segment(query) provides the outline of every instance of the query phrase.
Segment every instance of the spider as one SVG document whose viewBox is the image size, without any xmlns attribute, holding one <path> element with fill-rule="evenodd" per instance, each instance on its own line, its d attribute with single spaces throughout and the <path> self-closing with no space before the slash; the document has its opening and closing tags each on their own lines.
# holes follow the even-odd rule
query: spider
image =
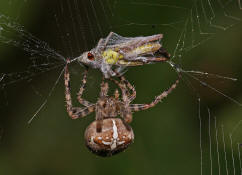
<svg viewBox="0 0 242 175">
<path fill-rule="evenodd" d="M 109 86 L 104 77 L 100 86 L 101 88 L 99 97 L 96 103 L 92 103 L 82 98 L 82 96 L 87 81 L 86 81 L 88 70 L 86 69 L 82 80 L 82 84 L 78 93 L 77 98 L 80 104 L 86 107 L 73 107 L 72 102 L 70 88 L 70 77 L 68 69 L 68 64 L 71 62 L 68 59 L 65 69 L 64 77 L 65 83 L 65 95 L 67 111 L 69 115 L 72 119 L 82 118 L 95 111 L 96 115 L 95 120 L 88 126 L 85 132 L 85 142 L 87 147 L 94 153 L 101 156 L 110 156 L 118 153 L 124 150 L 133 142 L 134 138 L 134 134 L 132 129 L 129 124 L 132 120 L 132 113 L 135 112 L 148 109 L 153 107 L 174 90 L 179 82 L 178 78 L 173 85 L 167 90 L 163 92 L 154 99 L 155 100 L 148 104 L 130 104 L 136 97 L 136 92 L 133 86 L 122 76 L 120 78 L 120 82 L 114 79 L 110 79 L 116 83 L 121 90 L 122 94 L 121 99 L 118 89 L 116 89 L 113 96 L 108 96 L 108 92 Z M 118 114 L 122 117 L 117 118 Z"/>
<path fill-rule="evenodd" d="M 118 76 L 123 73 L 126 67 L 135 66 L 140 66 L 146 64 L 157 62 L 165 62 L 170 58 L 170 54 L 162 47 L 160 41 L 164 36 L 161 34 L 143 37 L 123 37 L 111 31 L 106 38 L 101 38 L 98 43 L 97 46 L 89 51 L 85 52 L 80 56 L 72 60 L 78 60 L 79 63 L 83 64 L 96 69 L 100 69 L 100 70 L 106 78 L 115 77 L 113 76 Z"/>
</svg>

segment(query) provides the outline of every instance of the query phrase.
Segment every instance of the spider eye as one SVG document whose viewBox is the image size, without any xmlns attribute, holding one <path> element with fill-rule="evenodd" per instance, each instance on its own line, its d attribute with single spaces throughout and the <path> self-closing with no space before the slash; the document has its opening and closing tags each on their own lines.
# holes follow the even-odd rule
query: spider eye
<svg viewBox="0 0 242 175">
<path fill-rule="evenodd" d="M 93 54 L 89 52 L 87 55 L 87 58 L 92 61 L 94 60 L 94 55 Z"/>
</svg>

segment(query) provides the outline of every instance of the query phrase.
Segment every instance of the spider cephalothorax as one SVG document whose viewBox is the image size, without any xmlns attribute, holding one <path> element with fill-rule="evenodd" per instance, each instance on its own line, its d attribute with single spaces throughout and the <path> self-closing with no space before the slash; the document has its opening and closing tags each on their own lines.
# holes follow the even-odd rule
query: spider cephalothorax
<svg viewBox="0 0 242 175">
<path fill-rule="evenodd" d="M 133 86 L 122 76 L 120 82 L 116 80 L 112 79 L 119 87 L 122 93 L 121 97 L 119 97 L 119 91 L 116 89 L 113 96 L 108 96 L 108 83 L 104 81 L 104 77 L 101 84 L 101 88 L 100 95 L 96 103 L 92 103 L 88 101 L 83 99 L 82 96 L 86 82 L 87 70 L 85 72 L 84 77 L 82 81 L 83 83 L 79 91 L 78 96 L 78 101 L 86 107 L 81 108 L 79 107 L 73 107 L 72 104 L 70 89 L 70 78 L 68 70 L 68 61 L 65 68 L 65 92 L 67 111 L 70 117 L 73 119 L 84 117 L 92 112 L 96 112 L 96 117 L 95 121 L 90 124 L 86 130 L 85 135 L 85 141 L 88 148 L 93 152 L 99 155 L 104 156 L 110 156 L 114 154 L 122 151 L 128 147 L 132 143 L 134 138 L 134 134 L 132 128 L 128 125 L 132 120 L 132 113 L 136 111 L 145 110 L 149 108 L 153 107 L 175 89 L 179 81 L 178 79 L 168 90 L 163 92 L 158 96 L 156 97 L 154 101 L 149 104 L 130 104 L 136 98 L 136 92 Z M 120 118 L 116 117 L 120 114 Z"/>
</svg>

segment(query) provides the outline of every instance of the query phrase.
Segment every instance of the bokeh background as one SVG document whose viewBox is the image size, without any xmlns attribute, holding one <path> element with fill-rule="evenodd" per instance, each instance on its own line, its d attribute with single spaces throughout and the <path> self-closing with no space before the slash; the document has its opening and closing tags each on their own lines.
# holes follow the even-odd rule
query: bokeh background
<svg viewBox="0 0 242 175">
<path fill-rule="evenodd" d="M 0 174 L 7 175 L 45 174 L 49 175 L 60 174 L 161 174 L 169 175 L 174 174 L 201 174 L 201 164 L 200 133 L 202 142 L 202 168 L 203 174 L 218 173 L 231 173 L 240 174 L 241 163 L 239 157 L 240 148 L 236 145 L 242 142 L 242 127 L 240 123 L 242 116 L 241 107 L 228 99 L 186 76 L 186 80 L 192 83 L 192 89 L 187 81 L 183 81 L 173 93 L 155 108 L 145 111 L 134 113 L 134 119 L 131 125 L 135 133 L 135 142 L 124 152 L 109 158 L 98 157 L 87 150 L 84 144 L 83 136 L 85 129 L 94 119 L 94 113 L 80 120 L 71 120 L 67 114 L 64 101 L 64 84 L 62 76 L 55 86 L 54 85 L 63 67 L 64 66 L 22 80 L 23 75 L 19 74 L 20 81 L 15 80 L 1 91 L 0 102 Z M 25 27 L 26 31 L 46 42 L 59 53 L 66 57 L 73 57 L 77 56 L 87 49 L 92 49 L 100 38 L 106 36 L 111 30 L 125 36 L 151 35 L 157 33 L 164 33 L 163 44 L 169 52 L 173 53 L 187 18 L 194 12 L 194 1 L 179 2 L 175 0 L 167 2 L 163 1 L 114 1 L 110 0 L 102 3 L 98 1 L 44 1 L 11 1 L 1 0 L 0 5 L 0 13 L 11 17 L 10 21 L 16 21 Z M 179 62 L 184 70 L 196 70 L 239 78 L 236 82 L 215 78 L 211 76 L 197 76 L 202 80 L 210 84 L 230 97 L 242 102 L 241 86 L 242 62 L 242 24 L 223 16 L 221 9 L 216 6 L 216 2 L 226 5 L 224 1 L 211 1 L 214 9 L 215 18 L 212 24 L 229 26 L 230 22 L 236 24 L 223 30 L 213 29 L 208 32 L 214 33 L 213 38 L 186 52 L 181 50 L 182 58 L 175 57 L 174 61 Z M 177 76 L 175 71 L 167 64 L 154 64 L 142 67 L 132 68 L 125 74 L 128 80 L 135 85 L 137 92 L 137 97 L 134 103 L 148 103 L 158 94 L 169 87 L 175 80 Z M 8 44 L 0 43 L 0 73 L 20 72 L 27 70 L 31 63 L 31 53 L 26 53 L 23 46 L 17 47 Z M 95 102 L 98 96 L 101 74 L 96 70 L 89 70 L 88 84 L 84 97 L 89 100 Z M 84 68 L 74 62 L 70 68 L 72 76 L 72 92 L 73 100 L 81 82 L 80 77 Z M 242 19 L 242 15 L 237 1 L 231 1 L 226 14 L 230 14 Z M 31 124 L 27 122 L 47 99 L 46 104 L 37 115 Z M 35 57 L 41 62 L 52 63 L 51 58 Z M 186 30 L 196 29 L 195 34 L 199 34 L 199 29 L 188 23 Z M 205 14 L 211 17 L 211 11 L 205 9 Z M 196 42 L 202 41 L 205 34 L 198 38 Z M 200 23 L 203 28 L 206 24 L 201 19 Z M 186 38 L 193 34 L 187 30 Z M 199 109 L 198 94 L 201 99 L 201 104 Z M 232 133 L 232 147 L 229 137 Z M 111 85 L 110 95 L 115 86 Z M 166 24 L 182 21 L 173 25 Z M 218 166 L 218 154 L 221 167 Z M 49 92 L 55 87 L 50 97 Z M 225 155 L 227 159 L 227 171 L 226 168 Z M 218 137 L 218 142 L 216 142 L 216 132 Z M 200 124 L 199 115 L 202 119 Z M 104 14 L 102 8 L 106 9 Z M 197 12 L 202 16 L 202 12 Z M 210 111 L 210 121 L 208 111 Z M 225 141 L 223 142 L 223 132 Z"/>
</svg>

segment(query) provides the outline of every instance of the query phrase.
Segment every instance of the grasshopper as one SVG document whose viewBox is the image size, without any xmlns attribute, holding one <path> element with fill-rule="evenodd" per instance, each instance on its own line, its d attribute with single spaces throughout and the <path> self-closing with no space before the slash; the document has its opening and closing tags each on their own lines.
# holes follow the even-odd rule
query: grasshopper
<svg viewBox="0 0 242 175">
<path fill-rule="evenodd" d="M 163 48 L 160 42 L 163 37 L 162 33 L 150 36 L 141 37 L 123 37 L 111 31 L 106 38 L 101 38 L 98 43 L 97 46 L 89 51 L 85 52 L 73 60 L 78 60 L 78 62 L 92 68 L 99 69 L 103 74 L 105 78 L 123 75 L 125 68 L 130 67 L 139 66 L 156 62 L 165 62 L 170 58 L 170 54 Z"/>
</svg>

